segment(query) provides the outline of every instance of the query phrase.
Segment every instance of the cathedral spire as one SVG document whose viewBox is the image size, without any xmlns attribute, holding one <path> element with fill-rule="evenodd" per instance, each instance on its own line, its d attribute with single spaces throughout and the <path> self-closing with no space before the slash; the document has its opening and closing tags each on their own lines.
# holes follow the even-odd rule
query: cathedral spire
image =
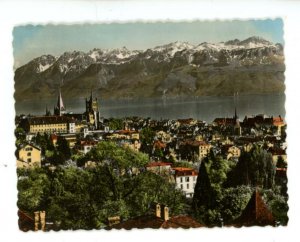
<svg viewBox="0 0 300 242">
<path fill-rule="evenodd" d="M 64 113 L 65 113 L 65 108 L 62 97 L 60 87 L 59 89 L 59 93 L 57 101 L 57 104 L 55 108 L 54 109 L 54 114 L 60 116 Z"/>
<path fill-rule="evenodd" d="M 238 119 L 236 107 L 235 108 L 235 112 L 234 119 Z"/>
</svg>

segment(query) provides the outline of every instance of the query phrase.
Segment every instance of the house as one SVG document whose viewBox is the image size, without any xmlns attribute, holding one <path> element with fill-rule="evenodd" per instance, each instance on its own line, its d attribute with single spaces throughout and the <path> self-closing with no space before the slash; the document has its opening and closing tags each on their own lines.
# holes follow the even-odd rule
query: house
<svg viewBox="0 0 300 242">
<path fill-rule="evenodd" d="M 224 145 L 222 148 L 222 152 L 226 157 L 227 161 L 228 160 L 231 158 L 239 158 L 241 154 L 241 149 L 236 146 L 232 145 Z"/>
<path fill-rule="evenodd" d="M 248 127 L 257 127 L 261 126 L 268 127 L 274 126 L 280 128 L 286 125 L 283 119 L 280 115 L 277 117 L 272 117 L 274 116 L 269 117 L 265 115 L 261 114 L 258 115 L 250 117 L 245 116 L 245 117 L 243 121 L 243 126 Z"/>
<path fill-rule="evenodd" d="M 191 217 L 187 215 L 170 216 L 170 212 L 168 207 L 157 203 L 154 207 L 154 211 L 150 213 L 134 218 L 124 221 L 118 223 L 114 222 L 114 225 L 108 227 L 108 229 L 125 229 L 127 230 L 136 228 L 141 229 L 150 228 L 155 229 L 164 228 L 162 229 L 173 228 L 196 228 L 203 227 L 203 225 L 199 223 Z"/>
<path fill-rule="evenodd" d="M 69 133 L 67 134 L 58 134 L 57 137 L 58 139 L 61 138 L 65 139 L 68 143 L 69 147 L 72 148 L 74 147 L 77 141 L 77 137 L 75 133 Z"/>
<path fill-rule="evenodd" d="M 195 125 L 196 125 L 198 121 L 195 119 L 190 118 L 186 119 L 179 119 L 177 120 L 181 126 L 184 125 L 190 126 Z"/>
<path fill-rule="evenodd" d="M 82 154 L 87 154 L 90 150 L 98 144 L 98 143 L 99 142 L 95 141 L 83 140 L 85 141 L 81 141 L 79 147 L 79 152 L 84 153 Z"/>
<path fill-rule="evenodd" d="M 30 168 L 41 167 L 41 149 L 38 147 L 31 144 L 28 144 L 18 150 L 17 151 L 17 168 Z"/>
<path fill-rule="evenodd" d="M 189 155 L 193 156 L 193 154 L 194 154 L 198 156 L 198 160 L 200 161 L 204 158 L 209 154 L 211 148 L 212 148 L 211 144 L 206 143 L 208 142 L 202 141 L 191 140 L 187 140 L 183 142 L 181 142 L 180 146 L 181 152 L 194 153 Z"/>
<path fill-rule="evenodd" d="M 138 140 L 124 140 L 122 143 L 123 147 L 127 147 L 137 152 L 140 150 L 141 146 L 141 142 Z"/>
<path fill-rule="evenodd" d="M 228 126 L 232 127 L 236 124 L 236 120 L 233 116 L 233 118 L 215 118 L 213 122 L 213 125 L 218 126 Z"/>
<path fill-rule="evenodd" d="M 286 150 L 280 148 L 270 147 L 268 150 L 268 152 L 272 154 L 273 165 L 274 163 L 275 167 L 280 156 L 282 158 L 284 162 L 287 162 L 287 157 Z"/>
<path fill-rule="evenodd" d="M 177 188 L 182 190 L 185 194 L 187 198 L 192 198 L 194 194 L 194 190 L 196 183 L 198 175 L 198 172 L 191 168 L 180 167 L 176 167 L 171 169 L 176 173 L 174 174 L 176 186 Z"/>
<path fill-rule="evenodd" d="M 156 174 L 169 174 L 171 170 L 171 167 L 172 163 L 162 162 L 152 162 L 148 164 L 147 163 L 146 170 L 152 172 Z"/>
<path fill-rule="evenodd" d="M 139 134 L 139 132 L 130 130 L 118 130 L 120 131 L 115 131 L 114 133 L 107 135 L 107 138 L 110 139 L 120 139 L 118 140 L 127 139 L 125 140 L 132 139 L 138 140 L 140 139 Z"/>
<path fill-rule="evenodd" d="M 160 140 L 165 143 L 168 143 L 172 141 L 172 139 L 171 134 L 168 133 L 164 131 L 160 130 L 161 131 L 156 132 L 156 137 Z"/>
<path fill-rule="evenodd" d="M 76 131 L 76 120 L 72 118 L 64 116 L 41 116 L 39 117 L 29 117 L 25 119 L 24 118 L 20 124 L 20 126 L 28 133 L 36 134 L 39 133 L 75 133 Z"/>
</svg>

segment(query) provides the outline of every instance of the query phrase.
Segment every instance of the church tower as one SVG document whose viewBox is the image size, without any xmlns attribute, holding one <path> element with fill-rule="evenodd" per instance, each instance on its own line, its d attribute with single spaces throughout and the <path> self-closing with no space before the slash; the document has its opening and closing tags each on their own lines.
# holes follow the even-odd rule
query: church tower
<svg viewBox="0 0 300 242">
<path fill-rule="evenodd" d="M 236 106 L 235 109 L 235 114 L 233 118 L 235 122 L 234 127 L 234 135 L 241 136 L 242 132 L 241 126 L 240 124 L 239 117 L 237 115 Z"/>
<path fill-rule="evenodd" d="M 100 118 L 100 111 L 97 98 L 93 98 L 93 94 L 91 90 L 91 94 L 89 99 L 86 98 L 86 113 L 85 113 L 87 118 L 87 122 L 92 125 L 96 130 L 98 127 L 98 126 Z"/>
<path fill-rule="evenodd" d="M 63 116 L 61 115 L 65 114 L 66 109 L 65 108 L 64 104 L 63 103 L 62 94 L 61 96 L 61 91 L 59 88 L 59 93 L 56 106 L 54 108 L 54 115 L 59 116 Z"/>
</svg>

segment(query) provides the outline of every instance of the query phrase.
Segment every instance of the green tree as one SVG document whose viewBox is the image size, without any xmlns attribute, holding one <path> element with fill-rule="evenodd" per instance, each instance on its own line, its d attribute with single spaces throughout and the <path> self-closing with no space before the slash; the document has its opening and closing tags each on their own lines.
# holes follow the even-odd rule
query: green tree
<svg viewBox="0 0 300 242">
<path fill-rule="evenodd" d="M 67 160 L 71 158 L 71 150 L 69 146 L 68 141 L 63 137 L 59 136 L 57 140 L 57 152 L 62 156 Z"/>
<path fill-rule="evenodd" d="M 192 208 L 194 213 L 200 220 L 202 222 L 207 224 L 208 220 L 206 215 L 208 210 L 213 209 L 215 206 L 215 194 L 211 184 L 210 178 L 209 178 L 206 166 L 205 161 L 202 161 L 199 170 L 199 172 L 196 184 L 194 191 L 194 195 L 192 204 Z"/>
<path fill-rule="evenodd" d="M 156 148 L 154 151 L 153 155 L 158 158 L 161 159 L 165 156 L 164 155 L 162 149 Z"/>
<path fill-rule="evenodd" d="M 114 118 L 110 118 L 109 121 L 108 126 L 109 124 L 109 129 L 112 130 L 119 130 L 123 129 L 123 120 L 121 119 Z"/>
<path fill-rule="evenodd" d="M 169 182 L 168 177 L 164 177 L 151 172 L 145 172 L 139 173 L 140 181 L 136 189 L 126 200 L 126 201 L 130 208 L 130 213 L 134 216 L 138 216 L 143 215 L 149 212 L 150 205 L 155 202 L 167 205 L 169 208 L 172 215 L 180 214 L 186 211 L 185 201 L 185 197 L 183 193 L 179 190 L 175 188 L 175 184 Z"/>
<path fill-rule="evenodd" d="M 144 128 L 143 128 L 140 133 L 141 140 L 144 144 L 148 145 L 152 145 L 154 140 L 155 134 L 155 133 L 152 128 L 148 127 Z"/>
<path fill-rule="evenodd" d="M 175 167 L 180 167 L 193 168 L 193 165 L 186 161 L 181 161 L 177 162 L 174 162 L 173 165 Z"/>
<path fill-rule="evenodd" d="M 273 190 L 269 189 L 270 190 L 262 190 L 263 196 L 263 198 L 271 211 L 276 221 L 277 221 L 281 224 L 279 225 L 287 225 L 289 219 L 288 218 L 288 214 L 287 214 L 289 209 L 287 201 L 289 199 L 286 197 L 281 195 Z"/>
<path fill-rule="evenodd" d="M 255 186 L 259 186 L 267 189 L 274 187 L 275 183 L 274 181 L 275 175 L 275 167 L 273 163 L 271 154 L 267 152 L 260 147 L 256 145 L 248 152 L 244 152 L 242 153 L 236 166 L 232 171 L 229 176 L 230 177 L 228 181 L 227 185 L 231 186 L 246 185 Z"/>
<path fill-rule="evenodd" d="M 239 186 L 237 187 L 233 187 L 224 189 L 222 192 L 222 200 L 219 207 L 217 208 L 220 212 L 221 216 L 223 219 L 225 224 L 227 224 L 231 222 L 239 216 L 240 216 L 242 212 L 248 203 L 250 199 L 253 192 L 252 188 L 248 186 Z"/>
<path fill-rule="evenodd" d="M 101 224 L 101 219 L 98 212 L 102 203 L 91 198 L 94 195 L 91 191 L 93 176 L 90 172 L 76 168 L 71 167 L 69 168 L 58 168 L 52 173 L 48 173 L 51 178 L 51 196 L 49 199 L 48 210 L 47 208 L 48 219 L 52 220 L 60 229 L 87 229 L 98 228 Z"/>
<path fill-rule="evenodd" d="M 194 193 L 193 206 L 193 210 L 201 222 L 209 226 L 218 225 L 220 224 L 220 219 L 222 215 L 220 208 L 222 204 L 223 192 L 223 184 L 227 178 L 227 174 L 229 170 L 229 166 L 226 160 L 225 160 L 220 156 L 215 156 L 212 150 L 207 157 L 203 160 L 200 167 L 196 185 Z"/>
<path fill-rule="evenodd" d="M 18 170 L 18 181 L 17 185 L 18 191 L 18 200 L 17 204 L 20 209 L 25 211 L 32 212 L 39 210 L 43 210 L 46 208 L 47 198 L 49 196 L 50 182 L 48 177 L 46 173 L 42 169 L 36 168 L 37 169 L 27 170 L 25 174 L 23 170 Z"/>
<path fill-rule="evenodd" d="M 16 144 L 16 146 L 19 146 L 25 143 L 26 141 L 26 134 L 23 128 L 19 127 L 18 126 L 15 130 Z"/>
</svg>

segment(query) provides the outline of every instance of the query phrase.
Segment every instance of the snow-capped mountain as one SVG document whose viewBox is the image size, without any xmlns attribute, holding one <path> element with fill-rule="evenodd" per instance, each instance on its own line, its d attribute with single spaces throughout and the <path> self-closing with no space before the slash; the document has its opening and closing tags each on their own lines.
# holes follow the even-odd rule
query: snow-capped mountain
<svg viewBox="0 0 300 242">
<path fill-rule="evenodd" d="M 88 53 L 89 56 L 96 62 L 111 64 L 120 64 L 130 60 L 134 57 L 140 53 L 141 52 L 136 50 L 132 51 L 129 50 L 125 47 L 121 48 L 115 49 L 103 49 L 105 50 L 99 49 L 94 49 L 89 52 Z"/>
<path fill-rule="evenodd" d="M 145 85 L 141 83 L 156 83 L 149 95 L 158 96 L 162 85 L 165 91 L 167 85 L 174 87 L 173 84 L 178 82 L 188 86 L 194 81 L 192 85 L 193 95 L 205 95 L 206 91 L 200 90 L 196 82 L 202 78 L 202 72 L 210 70 L 210 74 L 205 78 L 209 79 L 221 75 L 222 71 L 232 70 L 226 74 L 232 77 L 232 73 L 242 71 L 259 70 L 267 76 L 265 69 L 273 68 L 274 75 L 271 79 L 283 81 L 283 74 L 275 70 L 280 64 L 280 70 L 284 70 L 284 65 L 283 46 L 280 44 L 276 44 L 259 37 L 251 37 L 244 40 L 240 40 L 236 39 L 218 43 L 209 43 L 205 42 L 195 45 L 185 42 L 178 41 L 148 49 L 143 51 L 139 50 L 130 50 L 125 47 L 116 49 L 102 49 L 96 48 L 86 53 L 81 51 L 66 52 L 57 58 L 51 55 L 44 55 L 34 59 L 25 65 L 17 69 L 15 73 L 16 89 L 16 99 L 20 96 L 31 97 L 32 91 L 40 89 L 49 90 L 50 95 L 55 92 L 55 88 L 59 85 L 66 88 L 69 86 L 70 96 L 75 96 L 79 93 L 82 94 L 82 90 L 79 92 L 73 91 L 81 85 L 87 85 L 96 88 L 114 88 L 126 86 L 122 93 L 125 89 L 132 93 L 132 87 L 136 88 Z M 176 96 L 180 91 L 173 89 L 172 94 Z M 213 89 L 209 94 L 213 94 Z M 162 84 L 159 84 L 158 78 Z M 248 75 L 245 79 L 250 78 Z"/>
</svg>

